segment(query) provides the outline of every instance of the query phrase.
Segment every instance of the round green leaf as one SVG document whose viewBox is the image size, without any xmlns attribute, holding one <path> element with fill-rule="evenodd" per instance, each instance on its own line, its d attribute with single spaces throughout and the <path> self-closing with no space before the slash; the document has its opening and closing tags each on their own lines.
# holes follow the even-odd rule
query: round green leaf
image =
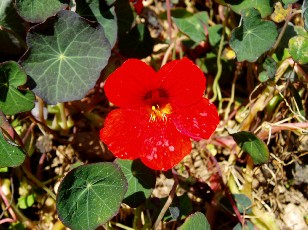
<svg viewBox="0 0 308 230">
<path fill-rule="evenodd" d="M 117 214 L 123 198 L 127 190 L 127 182 L 124 175 L 116 164 L 107 162 L 108 163 L 97 163 L 78 167 L 69 172 L 63 180 L 59 187 L 56 203 L 59 217 L 64 224 L 70 228 L 75 230 L 84 229 L 94 229 L 98 226 L 105 223 Z"/>
<path fill-rule="evenodd" d="M 257 60 L 259 56 L 260 56 L 271 48 L 275 42 L 278 34 L 275 24 L 273 22 L 261 20 L 260 16 L 255 9 L 251 8 L 243 11 L 242 18 L 242 23 L 239 27 L 234 29 L 231 34 L 230 43 L 231 48 L 236 52 L 238 61 L 242 61 L 246 60 L 250 62 L 253 62 Z"/>
<path fill-rule="evenodd" d="M 123 202 L 127 204 L 131 207 L 134 208 L 138 206 L 143 202 L 150 196 L 152 192 L 155 187 L 156 179 L 155 171 L 147 167 L 139 160 L 127 160 L 117 159 L 116 161 L 120 166 L 128 182 L 128 189 L 125 195 Z"/>
<path fill-rule="evenodd" d="M 18 87 L 25 84 L 27 79 L 27 76 L 17 63 L 13 61 L 3 62 L 5 63 L 0 64 L 0 109 L 7 115 L 13 115 L 21 112 L 30 111 L 34 107 L 34 103 L 35 97 L 31 91 L 27 90 L 19 90 Z"/>
<path fill-rule="evenodd" d="M 114 46 L 117 38 L 117 18 L 115 12 L 115 7 L 113 6 L 109 6 L 106 1 L 98 0 L 76 0 L 76 13 L 77 13 L 81 16 L 86 18 L 92 21 L 97 21 L 104 29 L 106 36 L 112 47 Z"/>
<path fill-rule="evenodd" d="M 245 10 L 252 7 L 256 9 L 260 12 L 262 18 L 263 18 L 271 14 L 273 10 L 273 9 L 271 1 L 265 0 L 257 0 L 259 1 L 251 0 L 246 0 L 242 1 L 234 0 L 226 0 L 225 2 L 228 4 L 233 11 L 239 14 L 241 14 L 243 10 Z"/>
<path fill-rule="evenodd" d="M 22 149 L 14 143 L 9 140 L 7 140 L 5 139 L 1 129 L 0 130 L 0 168 L 5 167 L 16 167 L 20 165 L 24 162 L 26 156 Z"/>
<path fill-rule="evenodd" d="M 298 62 L 300 64 L 304 64 L 308 63 L 308 38 L 303 36 L 298 36 L 291 38 L 289 41 L 289 52 L 294 60 Z"/>
<path fill-rule="evenodd" d="M 230 134 L 238 145 L 240 146 L 242 150 L 248 153 L 251 157 L 255 164 L 262 164 L 268 162 L 269 156 L 269 151 L 266 144 L 252 133 L 245 131 L 239 131 L 241 132 L 231 133 Z"/>
<path fill-rule="evenodd" d="M 99 76 L 101 71 L 106 65 L 110 56 L 111 48 L 102 28 L 101 27 L 93 28 L 77 14 L 71 11 L 61 11 L 54 17 L 50 18 L 44 23 L 32 28 L 28 34 L 27 41 L 29 49 L 23 58 L 22 64 L 27 73 L 32 79 L 32 86 L 35 93 L 42 98 L 49 104 L 74 100 L 78 100 L 84 97 L 87 92 L 94 86 Z"/>
<path fill-rule="evenodd" d="M 180 230 L 210 230 L 211 228 L 204 214 L 200 212 L 196 212 L 188 217 L 185 221 L 183 225 L 178 229 Z"/>
<path fill-rule="evenodd" d="M 54 15 L 59 11 L 62 9 L 66 8 L 67 4 L 62 4 L 60 0 L 43 0 L 45 1 L 37 0 L 16 0 L 16 8 L 20 16 L 26 20 L 27 21 L 34 23 L 41 22 L 45 20 L 49 17 Z"/>
</svg>

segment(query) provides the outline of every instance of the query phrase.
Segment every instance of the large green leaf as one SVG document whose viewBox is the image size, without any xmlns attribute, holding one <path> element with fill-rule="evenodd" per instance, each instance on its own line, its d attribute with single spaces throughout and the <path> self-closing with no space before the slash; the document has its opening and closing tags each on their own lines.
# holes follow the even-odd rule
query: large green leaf
<svg viewBox="0 0 308 230">
<path fill-rule="evenodd" d="M 208 16 L 206 12 L 200 12 L 188 17 L 180 18 L 173 17 L 173 20 L 181 32 L 185 34 L 197 43 L 199 43 L 206 40 L 205 29 L 205 27 L 207 27 Z"/>
<path fill-rule="evenodd" d="M 231 34 L 230 43 L 231 48 L 236 52 L 238 61 L 242 61 L 246 60 L 250 62 L 256 61 L 260 55 L 267 51 L 272 47 L 276 40 L 278 33 L 276 27 L 274 23 L 270 21 L 265 21 L 260 18 L 260 16 L 256 10 L 252 8 L 244 10 L 242 16 L 242 23 L 239 27 L 234 29 Z"/>
<path fill-rule="evenodd" d="M 34 92 L 49 104 L 81 99 L 95 84 L 99 76 L 101 71 L 107 65 L 111 50 L 110 45 L 101 27 L 93 28 L 76 13 L 69 11 L 60 11 L 56 17 L 49 18 L 46 22 L 32 28 L 28 34 L 27 41 L 29 49 L 23 58 L 22 64 L 27 73 L 33 80 L 32 85 Z"/>
<path fill-rule="evenodd" d="M 113 6 L 109 6 L 106 1 L 98 0 L 76 0 L 76 13 L 92 21 L 97 21 L 104 29 L 106 36 L 108 39 L 112 47 L 114 46 L 117 38 L 117 18 L 115 12 L 115 7 Z"/>
<path fill-rule="evenodd" d="M 235 0 L 225 0 L 225 1 L 230 7 L 233 11 L 239 14 L 241 14 L 243 10 L 245 10 L 252 7 L 256 9 L 260 12 L 262 18 L 263 18 L 271 14 L 273 10 L 272 3 L 271 1 L 267 0 L 241 0 L 243 1 Z"/>
<path fill-rule="evenodd" d="M 0 127 L 0 168 L 5 167 L 16 167 L 20 165 L 24 162 L 26 156 L 22 149 L 14 143 L 9 140 L 8 139 L 7 141 L 2 132 L 2 130 Z"/>
<path fill-rule="evenodd" d="M 200 212 L 196 212 L 188 217 L 185 221 L 183 225 L 178 229 L 180 230 L 210 230 L 211 228 L 204 214 Z"/>
<path fill-rule="evenodd" d="M 18 87 L 25 84 L 27 79 L 27 76 L 17 63 L 13 61 L 2 63 L 0 65 L 0 109 L 7 115 L 13 115 L 21 112 L 30 111 L 34 106 L 35 95 L 31 91 L 27 90 L 19 90 Z"/>
<path fill-rule="evenodd" d="M 66 4 L 62 4 L 60 0 L 43 0 L 45 1 L 37 0 L 16 0 L 16 7 L 19 14 L 22 17 L 27 21 L 34 23 L 41 22 L 45 20 L 49 17 L 55 15 L 57 12 L 66 7 Z"/>
<path fill-rule="evenodd" d="M 22 47 L 25 45 L 22 41 L 25 36 L 25 29 L 23 26 L 23 21 L 16 12 L 16 9 L 14 8 L 13 1 L 11 0 L 1 0 L 0 3 L 0 24 L 1 28 L 0 33 L 0 53 L 11 54 L 18 54 L 22 52 L 25 47 Z"/>
<path fill-rule="evenodd" d="M 127 182 L 124 175 L 116 164 L 107 162 L 108 163 L 97 163 L 78 167 L 69 172 L 63 180 L 59 187 L 56 203 L 59 217 L 64 224 L 70 228 L 75 230 L 84 229 L 94 229 L 99 225 L 105 223 L 117 214 L 123 198 L 127 190 Z"/>
<path fill-rule="evenodd" d="M 239 131 L 241 132 L 231 133 L 230 134 L 238 145 L 240 146 L 242 150 L 248 153 L 252 158 L 255 164 L 262 164 L 268 162 L 269 156 L 269 151 L 266 144 L 252 133 L 245 131 Z"/>
<path fill-rule="evenodd" d="M 303 36 L 299 36 L 301 35 L 294 37 L 289 40 L 289 52 L 294 60 L 301 64 L 305 64 L 308 63 L 308 38 Z"/>
<path fill-rule="evenodd" d="M 131 207 L 134 208 L 138 206 L 143 202 L 150 196 L 152 192 L 155 187 L 156 178 L 155 171 L 154 171 L 147 167 L 139 160 L 127 160 L 117 159 L 116 161 L 120 166 L 128 182 L 128 189 L 125 195 L 123 202 L 127 204 Z"/>
</svg>

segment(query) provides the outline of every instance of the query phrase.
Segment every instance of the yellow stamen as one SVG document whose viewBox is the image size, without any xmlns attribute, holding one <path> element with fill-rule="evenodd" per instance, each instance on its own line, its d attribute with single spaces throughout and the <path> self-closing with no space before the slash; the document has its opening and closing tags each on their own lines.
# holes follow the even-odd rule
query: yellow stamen
<svg viewBox="0 0 308 230">
<path fill-rule="evenodd" d="M 160 119 L 164 121 L 167 121 L 167 116 L 165 115 L 168 115 L 172 113 L 172 108 L 169 102 L 168 104 L 167 104 L 161 108 L 160 107 L 159 105 L 153 106 L 151 108 L 152 112 L 151 110 L 150 121 L 154 122 L 156 119 Z"/>
</svg>

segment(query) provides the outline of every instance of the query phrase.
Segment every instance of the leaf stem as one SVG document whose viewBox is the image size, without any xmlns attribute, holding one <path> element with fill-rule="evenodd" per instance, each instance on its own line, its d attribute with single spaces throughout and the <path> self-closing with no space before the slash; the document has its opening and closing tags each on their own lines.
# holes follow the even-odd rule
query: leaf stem
<svg viewBox="0 0 308 230">
<path fill-rule="evenodd" d="M 131 228 L 127 226 L 117 222 L 110 221 L 110 224 L 114 225 L 120 228 L 127 230 L 134 230 L 134 228 Z"/>
<path fill-rule="evenodd" d="M 162 209 L 155 222 L 153 226 L 153 229 L 157 229 L 164 215 L 168 209 L 172 202 L 174 198 L 176 190 L 178 184 L 178 180 L 175 175 L 174 178 L 174 183 L 171 189 L 167 200 Z"/>
<path fill-rule="evenodd" d="M 67 124 L 67 120 L 65 112 L 65 108 L 64 103 L 58 103 L 58 104 L 60 111 L 61 118 L 63 125 L 63 130 L 67 130 L 68 128 Z"/>
<path fill-rule="evenodd" d="M 23 164 L 22 167 L 23 170 L 29 178 L 31 180 L 44 190 L 49 194 L 49 196 L 55 200 L 56 200 L 56 196 L 55 193 L 54 193 L 46 186 L 35 177 Z"/>
</svg>

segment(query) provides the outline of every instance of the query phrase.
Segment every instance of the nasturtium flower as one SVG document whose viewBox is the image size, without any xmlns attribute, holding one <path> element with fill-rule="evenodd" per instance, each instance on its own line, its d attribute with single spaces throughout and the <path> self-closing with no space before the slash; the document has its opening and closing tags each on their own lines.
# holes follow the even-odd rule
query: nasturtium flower
<svg viewBox="0 0 308 230">
<path fill-rule="evenodd" d="M 203 97 L 206 84 L 206 79 L 203 73 L 193 62 L 186 58 L 169 62 L 156 72 L 149 66 L 145 63 L 136 59 L 129 59 L 125 62 L 109 76 L 105 83 L 104 88 L 107 98 L 115 105 L 119 107 L 108 114 L 103 127 L 100 132 L 100 138 L 107 145 L 109 149 L 116 157 L 124 159 L 132 159 L 140 158 L 143 163 L 152 169 L 163 170 L 168 170 L 181 161 L 184 157 L 190 153 L 192 148 L 190 138 L 195 140 L 208 139 L 215 130 L 219 122 L 219 116 L 216 108 L 208 99 Z"/>
</svg>

